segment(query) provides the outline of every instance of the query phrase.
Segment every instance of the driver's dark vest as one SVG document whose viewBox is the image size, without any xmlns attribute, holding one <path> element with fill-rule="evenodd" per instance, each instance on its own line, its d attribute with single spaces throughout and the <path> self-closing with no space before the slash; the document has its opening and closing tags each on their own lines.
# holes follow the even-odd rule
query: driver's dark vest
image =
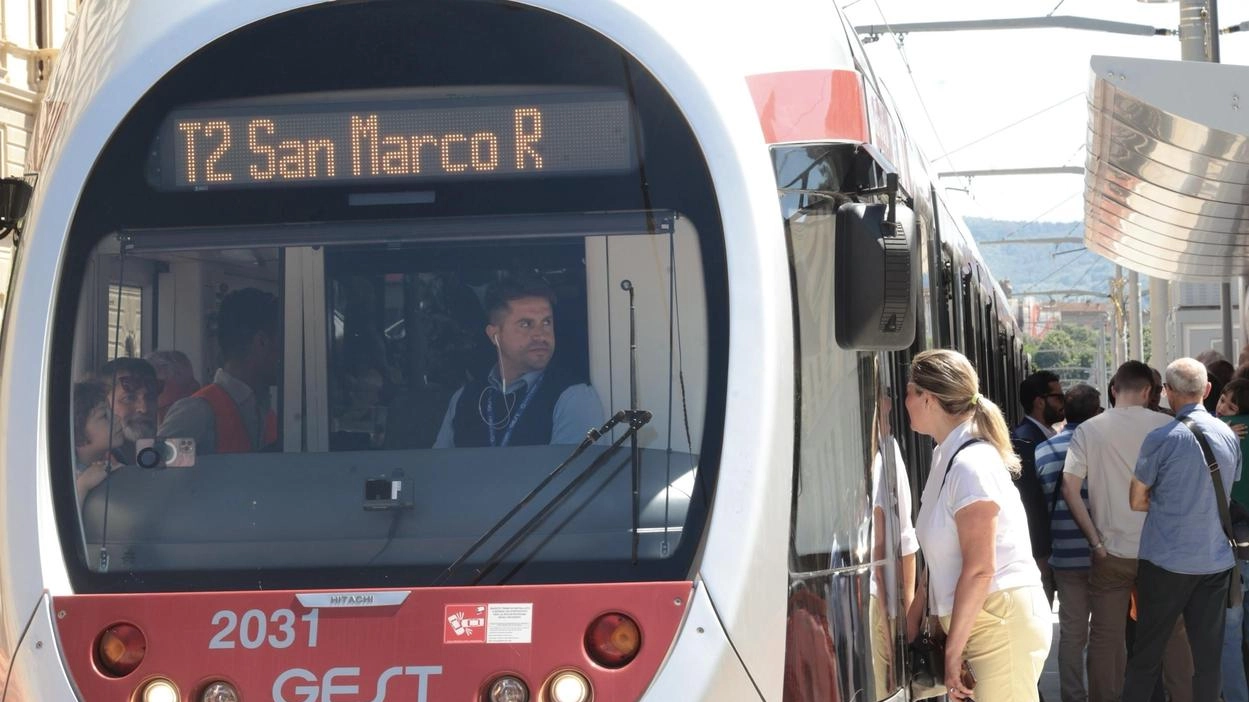
<svg viewBox="0 0 1249 702">
<path fill-rule="evenodd" d="M 553 413 L 560 396 L 567 388 L 581 382 L 555 368 L 548 367 L 542 376 L 540 384 L 529 400 L 514 427 L 506 445 L 511 446 L 550 444 L 553 428 Z M 487 412 L 487 396 L 482 396 L 488 382 L 484 379 L 468 383 L 458 399 L 452 424 L 453 430 L 453 446 L 458 447 L 482 447 L 491 445 L 489 431 L 483 417 Z M 519 392 L 509 392 L 505 403 L 497 387 L 491 388 L 488 395 L 493 395 L 496 443 L 501 443 L 508 430 L 503 418 L 508 414 L 506 407 L 511 407 L 513 416 L 525 402 L 529 387 L 527 383 Z"/>
</svg>

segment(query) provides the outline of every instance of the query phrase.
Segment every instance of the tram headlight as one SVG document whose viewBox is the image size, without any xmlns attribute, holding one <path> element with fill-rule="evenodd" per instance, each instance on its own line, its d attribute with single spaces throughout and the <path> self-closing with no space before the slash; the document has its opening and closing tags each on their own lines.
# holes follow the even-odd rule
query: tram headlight
<svg viewBox="0 0 1249 702">
<path fill-rule="evenodd" d="M 588 702 L 591 698 L 591 689 L 590 684 L 586 677 L 577 671 L 573 670 L 565 670 L 554 675 L 547 684 L 547 698 L 553 702 Z"/>
<path fill-rule="evenodd" d="M 140 698 L 143 702 L 179 702 L 180 697 L 179 692 L 175 684 L 170 680 L 163 678 L 156 678 L 149 681 L 143 686 Z"/>
<path fill-rule="evenodd" d="M 117 623 L 106 628 L 96 640 L 96 663 L 103 673 L 112 677 L 123 677 L 134 671 L 142 661 L 146 653 L 146 637 L 136 625 L 125 623 Z"/>
<path fill-rule="evenodd" d="M 624 667 L 634 659 L 640 649 L 640 629 L 633 619 L 623 613 L 613 612 L 598 616 L 590 625 L 585 634 L 584 643 L 588 656 L 601 666 L 612 669 Z"/>
<path fill-rule="evenodd" d="M 219 680 L 210 683 L 204 687 L 199 697 L 199 702 L 239 702 L 239 696 L 236 688 L 228 682 Z"/>
<path fill-rule="evenodd" d="M 486 702 L 528 702 L 530 697 L 528 688 L 524 681 L 514 675 L 503 675 L 492 681 L 487 688 L 487 697 Z"/>
</svg>

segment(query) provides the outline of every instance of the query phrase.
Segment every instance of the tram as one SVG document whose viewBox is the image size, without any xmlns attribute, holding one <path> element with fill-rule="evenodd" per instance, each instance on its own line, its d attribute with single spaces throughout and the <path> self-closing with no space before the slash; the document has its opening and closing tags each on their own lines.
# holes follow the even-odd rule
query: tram
<svg viewBox="0 0 1249 702">
<path fill-rule="evenodd" d="M 926 347 L 960 348 L 981 371 L 982 391 L 1009 410 L 1026 361 L 1007 305 L 960 220 L 941 198 L 852 30 L 830 1 L 798 0 L 742 7 L 635 0 L 95 0 L 84 5 L 62 53 L 30 149 L 30 210 L 0 213 L 21 223 L 0 352 L 0 544 L 0 660 L 6 701 L 273 702 L 907 699 L 896 519 L 873 527 L 872 502 L 922 485 L 931 448 L 909 431 L 900 401 L 909 357 Z M 522 278 L 547 290 L 492 305 L 491 294 Z M 885 427 L 892 426 L 913 484 L 895 481 Z M 889 631 L 873 650 L 870 606 L 887 613 Z M 188 378 L 160 366 L 160 359 L 183 358 Z M 532 336 L 516 351 L 510 324 Z M 530 360 L 517 382 L 512 353 Z"/>
</svg>

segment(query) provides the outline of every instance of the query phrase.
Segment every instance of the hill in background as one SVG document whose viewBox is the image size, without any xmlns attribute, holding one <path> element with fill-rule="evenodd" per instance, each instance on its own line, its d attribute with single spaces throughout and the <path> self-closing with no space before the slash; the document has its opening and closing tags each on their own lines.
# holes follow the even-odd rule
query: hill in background
<svg viewBox="0 0 1249 702">
<path fill-rule="evenodd" d="M 1083 247 L 1084 226 L 1082 222 L 1032 222 L 969 218 L 966 222 L 990 270 L 998 281 L 1009 280 L 1015 296 L 1035 291 L 1063 290 L 1072 289 L 1091 290 L 1107 294 L 1114 264 Z M 1024 243 L 1031 238 L 1049 238 L 1066 237 L 1080 239 L 1081 243 L 1033 244 Z M 987 245 L 983 242 L 1006 240 L 1016 243 Z"/>
</svg>

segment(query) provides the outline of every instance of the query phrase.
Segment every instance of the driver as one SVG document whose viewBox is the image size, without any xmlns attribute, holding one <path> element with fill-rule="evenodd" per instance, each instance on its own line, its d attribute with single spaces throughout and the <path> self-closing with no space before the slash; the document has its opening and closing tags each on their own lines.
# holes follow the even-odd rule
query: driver
<svg viewBox="0 0 1249 702">
<path fill-rule="evenodd" d="M 452 396 L 433 448 L 567 444 L 580 444 L 589 428 L 599 426 L 603 417 L 602 404 L 595 390 L 551 362 L 555 351 L 554 316 L 555 295 L 542 281 L 507 279 L 488 289 L 485 302 L 488 321 L 484 333 L 497 348 L 498 361 L 486 378 L 469 382 Z"/>
</svg>

